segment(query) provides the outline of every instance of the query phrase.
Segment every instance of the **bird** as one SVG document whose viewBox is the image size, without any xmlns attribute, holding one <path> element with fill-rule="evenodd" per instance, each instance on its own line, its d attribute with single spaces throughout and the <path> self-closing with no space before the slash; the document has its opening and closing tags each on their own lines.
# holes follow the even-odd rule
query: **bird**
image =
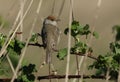
<svg viewBox="0 0 120 82">
<path fill-rule="evenodd" d="M 56 16 L 49 15 L 49 16 L 45 18 L 43 22 L 43 26 L 41 32 L 42 39 L 43 47 L 46 51 L 46 58 L 45 62 L 46 64 L 51 63 L 52 57 L 51 59 L 51 55 L 53 54 L 53 52 L 58 50 L 57 47 L 59 43 L 60 38 L 60 34 L 61 32 L 58 26 L 58 21 L 60 20 L 55 17 Z"/>
</svg>

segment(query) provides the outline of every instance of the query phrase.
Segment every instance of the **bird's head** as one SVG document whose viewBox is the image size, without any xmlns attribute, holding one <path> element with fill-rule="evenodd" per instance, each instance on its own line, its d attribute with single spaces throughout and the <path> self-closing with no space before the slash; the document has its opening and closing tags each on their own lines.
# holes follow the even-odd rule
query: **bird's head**
<svg viewBox="0 0 120 82">
<path fill-rule="evenodd" d="M 57 22 L 61 20 L 58 19 L 54 16 L 51 15 L 47 17 L 44 22 L 46 24 L 50 24 L 54 26 L 57 26 Z"/>
</svg>

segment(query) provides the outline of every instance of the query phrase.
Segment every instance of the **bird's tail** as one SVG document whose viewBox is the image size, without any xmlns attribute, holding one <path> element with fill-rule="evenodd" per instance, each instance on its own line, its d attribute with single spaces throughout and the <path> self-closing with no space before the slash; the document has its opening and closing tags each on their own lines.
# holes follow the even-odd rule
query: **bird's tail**
<svg viewBox="0 0 120 82">
<path fill-rule="evenodd" d="M 46 52 L 46 64 L 52 63 L 51 62 L 52 59 L 51 58 L 52 53 L 50 48 L 49 50 L 47 47 Z"/>
</svg>

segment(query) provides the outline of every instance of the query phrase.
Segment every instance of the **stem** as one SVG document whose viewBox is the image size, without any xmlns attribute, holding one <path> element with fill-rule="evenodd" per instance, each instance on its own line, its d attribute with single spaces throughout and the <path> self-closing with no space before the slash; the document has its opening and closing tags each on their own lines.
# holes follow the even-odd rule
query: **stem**
<svg viewBox="0 0 120 82">
<path fill-rule="evenodd" d="M 106 74 L 106 82 L 109 82 L 110 76 L 109 77 L 110 72 L 110 68 L 108 66 Z"/>
<path fill-rule="evenodd" d="M 76 62 L 78 74 L 79 76 L 79 64 L 78 59 L 78 55 L 76 55 Z"/>
<path fill-rule="evenodd" d="M 81 79 L 80 77 L 80 82 L 83 82 L 83 78 L 85 73 L 86 64 L 87 56 L 88 55 L 86 51 L 85 57 L 84 55 L 82 63 L 83 63 L 83 69 Z"/>
<path fill-rule="evenodd" d="M 73 4 L 73 0 L 70 0 L 70 4 L 69 17 L 69 28 L 68 41 L 68 46 L 67 59 L 66 71 L 65 82 L 68 82 L 69 69 L 70 61 L 70 55 L 71 41 L 71 30 L 72 16 L 72 12 Z"/>
<path fill-rule="evenodd" d="M 76 55 L 76 63 L 77 67 L 76 74 L 80 75 L 79 74 L 80 71 L 79 66 L 79 61 L 78 57 L 80 56 Z M 74 36 L 75 44 L 79 42 L 79 38 L 75 37 Z M 77 80 L 77 79 L 72 80 L 75 81 Z M 79 78 L 78 77 L 78 81 L 79 82 Z M 77 52 L 78 54 L 78 51 Z"/>
<path fill-rule="evenodd" d="M 120 82 L 120 66 L 119 68 L 118 77 L 117 82 Z"/>
</svg>

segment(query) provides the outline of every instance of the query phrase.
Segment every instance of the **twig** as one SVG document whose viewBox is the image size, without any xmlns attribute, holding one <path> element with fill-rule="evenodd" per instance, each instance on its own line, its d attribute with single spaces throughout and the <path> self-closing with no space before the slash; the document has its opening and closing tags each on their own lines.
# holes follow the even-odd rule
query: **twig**
<svg viewBox="0 0 120 82">
<path fill-rule="evenodd" d="M 34 46 L 43 47 L 43 44 L 35 43 L 28 43 L 29 46 Z"/>
<path fill-rule="evenodd" d="M 80 71 L 79 71 L 79 60 L 78 60 L 78 55 L 76 55 L 76 65 L 77 65 L 77 71 L 76 72 L 79 75 L 79 73 Z M 78 78 L 78 82 L 79 82 L 79 78 Z M 78 73 L 77 72 L 78 72 Z"/>
<path fill-rule="evenodd" d="M 55 79 L 64 79 L 65 77 L 65 75 L 52 75 L 48 76 L 38 76 L 38 78 L 36 78 L 40 81 L 41 80 L 50 79 L 48 78 Z M 105 76 L 101 76 L 89 75 L 84 75 L 83 78 L 86 79 L 105 79 Z M 68 77 L 69 79 L 80 78 L 82 76 L 80 75 L 69 75 Z M 11 78 L 0 78 L 0 82 L 10 82 Z M 17 79 L 15 79 L 15 82 L 17 82 Z"/>
<path fill-rule="evenodd" d="M 38 80 L 50 79 L 48 78 L 55 79 L 65 79 L 65 76 L 67 75 L 50 75 L 46 76 L 40 76 L 39 75 Z M 89 75 L 83 75 L 84 80 L 85 79 L 89 79 L 87 78 L 92 79 L 105 79 L 105 76 L 101 76 Z M 68 75 L 69 80 L 70 79 L 77 78 L 81 78 L 81 75 Z"/>
<path fill-rule="evenodd" d="M 79 63 L 79 72 L 80 72 L 82 64 L 82 62 L 84 58 L 85 57 L 81 57 Z M 74 78 L 72 82 L 76 82 L 76 78 L 75 80 Z M 76 69 L 76 73 L 77 75 L 77 71 Z M 79 79 L 78 81 L 80 81 Z"/>
<path fill-rule="evenodd" d="M 29 46 L 34 46 L 43 47 L 43 44 L 35 43 L 28 43 Z M 90 54 L 86 54 L 89 56 L 86 56 L 92 59 L 97 60 L 97 57 L 92 56 L 93 54 L 88 55 Z M 72 55 L 85 56 L 85 54 L 77 53 L 69 53 Z M 53 50 L 57 52 L 60 50 Z"/>
<path fill-rule="evenodd" d="M 92 59 L 97 60 L 97 58 L 93 56 L 92 57 L 92 53 L 91 55 L 87 54 L 87 58 L 88 57 Z M 85 54 L 77 53 L 70 53 L 73 55 L 85 56 Z"/>
<path fill-rule="evenodd" d="M 43 47 L 43 44 L 35 43 L 28 43 L 28 46 L 34 46 Z M 86 54 L 89 56 L 86 56 L 97 61 L 98 60 L 97 57 L 92 56 L 93 54 L 88 55 L 90 54 Z M 77 53 L 69 53 L 72 55 L 85 56 L 85 54 Z M 59 50 L 54 50 L 55 52 L 59 52 Z"/>
</svg>

